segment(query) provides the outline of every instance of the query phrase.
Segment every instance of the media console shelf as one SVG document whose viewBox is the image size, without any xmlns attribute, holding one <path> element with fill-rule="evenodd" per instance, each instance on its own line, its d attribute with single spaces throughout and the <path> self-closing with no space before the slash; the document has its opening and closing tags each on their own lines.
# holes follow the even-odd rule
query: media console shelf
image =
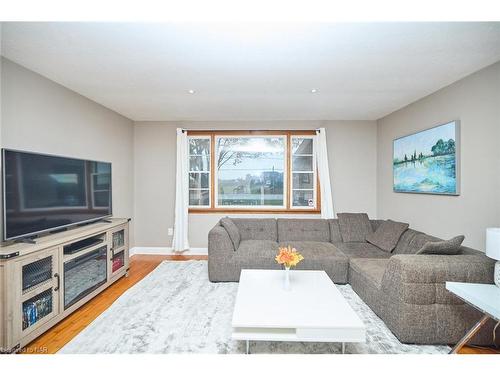
<svg viewBox="0 0 500 375">
<path fill-rule="evenodd" d="M 129 219 L 113 219 L 108 222 L 101 222 L 75 228 L 67 231 L 38 238 L 34 244 L 20 243 L 0 246 L 0 352 L 15 352 L 43 333 L 80 307 L 127 273 L 129 265 Z"/>
</svg>

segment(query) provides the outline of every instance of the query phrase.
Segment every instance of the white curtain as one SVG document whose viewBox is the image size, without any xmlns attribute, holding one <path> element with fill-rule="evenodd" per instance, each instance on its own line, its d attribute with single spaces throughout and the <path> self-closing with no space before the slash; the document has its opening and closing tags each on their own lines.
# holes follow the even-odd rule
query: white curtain
<svg viewBox="0 0 500 375">
<path fill-rule="evenodd" d="M 321 216 L 325 219 L 330 219 L 335 217 L 330 178 L 328 157 L 326 137 L 326 132 L 325 128 L 321 128 L 315 131 L 317 135 L 316 140 L 316 145 L 315 149 L 317 165 L 319 175 L 321 198 Z"/>
<path fill-rule="evenodd" d="M 188 236 L 188 216 L 189 192 L 188 185 L 189 181 L 188 172 L 188 142 L 187 133 L 180 128 L 177 128 L 177 150 L 176 173 L 176 191 L 174 232 L 172 246 L 172 251 L 183 251 L 189 249 Z"/>
</svg>

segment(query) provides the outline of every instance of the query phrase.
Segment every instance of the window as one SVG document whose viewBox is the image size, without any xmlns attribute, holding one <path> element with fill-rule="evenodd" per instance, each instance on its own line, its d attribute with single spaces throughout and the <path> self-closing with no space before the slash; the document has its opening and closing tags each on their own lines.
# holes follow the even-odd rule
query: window
<svg viewBox="0 0 500 375">
<path fill-rule="evenodd" d="M 211 141 L 210 137 L 189 137 L 189 205 L 199 207 L 210 207 L 211 202 L 210 195 L 210 169 L 211 164 L 210 151 L 210 145 Z"/>
<path fill-rule="evenodd" d="M 188 135 L 189 139 L 189 198 L 190 212 L 228 212 L 232 211 L 289 212 L 319 212 L 320 208 L 318 204 L 316 162 L 314 154 L 315 132 L 311 131 L 292 132 L 254 131 L 220 132 L 189 131 Z"/>
<path fill-rule="evenodd" d="M 286 199 L 284 187 L 286 142 L 286 136 L 216 136 L 216 166 L 217 170 L 216 177 L 216 207 L 227 206 L 235 207 L 286 208 Z"/>
<path fill-rule="evenodd" d="M 292 207 L 314 207 L 316 200 L 316 162 L 313 150 L 314 148 L 314 138 L 311 136 L 307 137 L 299 136 L 292 136 L 292 165 L 291 169 L 292 177 Z"/>
</svg>

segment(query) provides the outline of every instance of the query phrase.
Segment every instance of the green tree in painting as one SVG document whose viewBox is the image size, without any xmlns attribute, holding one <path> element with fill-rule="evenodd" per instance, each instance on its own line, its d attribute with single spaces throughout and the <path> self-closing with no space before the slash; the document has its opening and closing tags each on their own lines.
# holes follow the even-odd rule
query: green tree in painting
<svg viewBox="0 0 500 375">
<path fill-rule="evenodd" d="M 443 139 L 439 139 L 434 146 L 432 146 L 431 150 L 433 154 L 433 156 L 443 155 L 455 153 L 455 141 L 451 139 L 445 142 Z"/>
</svg>

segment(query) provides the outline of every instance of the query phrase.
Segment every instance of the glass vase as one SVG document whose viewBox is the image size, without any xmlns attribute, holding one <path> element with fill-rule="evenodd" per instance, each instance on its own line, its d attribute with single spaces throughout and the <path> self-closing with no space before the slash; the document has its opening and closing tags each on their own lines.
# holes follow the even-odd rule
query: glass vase
<svg viewBox="0 0 500 375">
<path fill-rule="evenodd" d="M 284 276 L 284 280 L 283 287 L 285 291 L 287 291 L 291 290 L 290 281 L 290 267 L 285 267 Z"/>
</svg>

